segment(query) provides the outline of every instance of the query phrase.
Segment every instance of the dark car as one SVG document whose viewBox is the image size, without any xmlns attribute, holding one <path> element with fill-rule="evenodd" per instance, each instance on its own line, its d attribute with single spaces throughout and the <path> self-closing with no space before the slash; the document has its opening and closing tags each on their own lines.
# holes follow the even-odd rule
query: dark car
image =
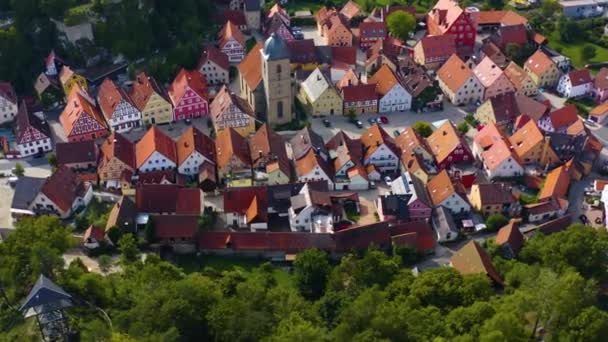
<svg viewBox="0 0 608 342">
<path fill-rule="evenodd" d="M 580 221 L 584 224 L 585 224 L 585 225 L 589 223 L 589 219 L 583 214 L 582 213 L 579 217 Z"/>
<path fill-rule="evenodd" d="M 376 123 L 376 119 L 372 117 L 369 117 L 371 118 L 367 118 L 369 119 L 367 120 L 370 125 L 372 125 Z"/>
<path fill-rule="evenodd" d="M 322 122 L 325 127 L 329 127 L 331 126 L 331 122 L 327 119 L 323 119 Z"/>
<path fill-rule="evenodd" d="M 384 124 L 388 124 L 389 122 L 388 118 L 385 116 L 381 116 L 380 118 L 379 116 L 379 121 Z"/>
<path fill-rule="evenodd" d="M 359 120 L 357 120 L 353 123 L 359 128 L 363 128 L 363 123 Z"/>
</svg>

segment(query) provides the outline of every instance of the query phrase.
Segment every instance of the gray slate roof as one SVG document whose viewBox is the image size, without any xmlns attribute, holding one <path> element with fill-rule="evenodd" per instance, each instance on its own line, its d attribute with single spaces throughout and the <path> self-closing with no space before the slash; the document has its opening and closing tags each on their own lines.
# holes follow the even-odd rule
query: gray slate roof
<svg viewBox="0 0 608 342">
<path fill-rule="evenodd" d="M 39 192 L 46 179 L 44 178 L 39 178 L 23 176 L 18 179 L 16 183 L 15 191 L 12 203 L 11 208 L 15 209 L 28 210 L 31 203 Z"/>
</svg>

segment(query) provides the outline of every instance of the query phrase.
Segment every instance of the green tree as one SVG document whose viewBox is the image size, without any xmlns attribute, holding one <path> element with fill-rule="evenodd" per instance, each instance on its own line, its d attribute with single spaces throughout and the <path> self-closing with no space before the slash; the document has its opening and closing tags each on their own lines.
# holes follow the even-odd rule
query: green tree
<svg viewBox="0 0 608 342">
<path fill-rule="evenodd" d="M 561 9 L 559 4 L 558 1 L 554 0 L 547 0 L 542 2 L 541 7 L 541 12 L 545 19 L 550 18 L 554 16 L 559 13 Z"/>
<path fill-rule="evenodd" d="M 487 0 L 487 4 L 490 8 L 499 10 L 504 8 L 505 4 L 504 0 Z"/>
<path fill-rule="evenodd" d="M 24 168 L 21 163 L 17 162 L 13 170 L 13 174 L 20 177 L 24 175 L 25 171 Z"/>
<path fill-rule="evenodd" d="M 300 292 L 305 298 L 312 299 L 316 299 L 322 296 L 325 289 L 327 279 L 331 270 L 327 254 L 321 250 L 315 249 L 309 249 L 297 255 L 297 257 L 294 263 L 294 275 L 297 286 Z"/>
<path fill-rule="evenodd" d="M 486 226 L 489 231 L 496 231 L 507 224 L 509 221 L 504 215 L 500 214 L 492 214 L 487 218 L 485 222 Z"/>
<path fill-rule="evenodd" d="M 148 243 L 152 243 L 154 242 L 156 238 L 156 234 L 155 225 L 153 217 L 150 217 L 146 223 L 145 227 L 144 228 L 144 232 L 145 238 Z"/>
<path fill-rule="evenodd" d="M 513 43 L 507 43 L 506 47 L 505 48 L 505 55 L 511 60 L 516 62 L 520 60 L 522 52 L 522 48 L 517 44 Z"/>
<path fill-rule="evenodd" d="M 596 47 L 590 44 L 586 44 L 583 48 L 581 52 L 581 54 L 583 58 L 585 61 L 589 61 L 595 57 L 597 52 L 597 51 Z"/>
<path fill-rule="evenodd" d="M 433 130 L 430 124 L 426 122 L 422 121 L 417 121 L 413 126 L 414 131 L 415 131 L 423 137 L 425 137 L 425 138 L 429 136 L 433 133 Z"/>
<path fill-rule="evenodd" d="M 48 155 L 47 159 L 49 164 L 55 169 L 58 167 L 58 163 L 57 158 L 55 153 L 52 153 Z"/>
<path fill-rule="evenodd" d="M 463 121 L 457 125 L 457 129 L 460 133 L 461 134 L 466 134 L 470 129 L 471 128 L 469 124 L 465 121 Z"/>
<path fill-rule="evenodd" d="M 121 262 L 124 264 L 128 264 L 137 261 L 139 256 L 139 251 L 136 239 L 133 234 L 124 234 L 120 239 L 118 243 L 119 248 L 121 255 Z"/>
<path fill-rule="evenodd" d="M 563 334 L 563 341 L 582 341 L 599 342 L 604 340 L 608 334 L 608 313 L 592 306 L 585 309 L 578 315 L 569 321 L 566 331 Z"/>
<path fill-rule="evenodd" d="M 416 20 L 414 16 L 404 11 L 395 11 L 387 17 L 387 27 L 389 31 L 393 36 L 401 39 L 405 41 L 410 39 L 410 34 L 415 31 L 416 25 Z"/>
<path fill-rule="evenodd" d="M 105 274 L 107 274 L 111 268 L 113 263 L 112 260 L 112 258 L 108 255 L 104 255 L 106 254 L 102 255 L 98 258 L 98 264 L 101 271 Z"/>
<path fill-rule="evenodd" d="M 326 330 L 322 327 L 317 326 L 309 321 L 305 320 L 297 313 L 293 313 L 288 317 L 280 322 L 275 331 L 269 338 L 262 340 L 266 342 L 294 342 L 317 341 L 321 342 L 329 340 Z"/>
</svg>

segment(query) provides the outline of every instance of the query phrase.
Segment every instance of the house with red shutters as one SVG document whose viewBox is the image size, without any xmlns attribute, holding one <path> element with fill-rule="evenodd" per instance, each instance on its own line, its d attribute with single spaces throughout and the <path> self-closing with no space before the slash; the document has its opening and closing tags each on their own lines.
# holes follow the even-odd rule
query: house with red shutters
<svg viewBox="0 0 608 342">
<path fill-rule="evenodd" d="M 445 169 L 450 167 L 451 165 L 462 162 L 472 162 L 474 159 L 468 146 L 463 137 L 460 136 L 452 122 L 448 120 L 430 135 L 427 139 L 427 145 L 434 156 L 439 169 Z"/>
<path fill-rule="evenodd" d="M 169 88 L 168 93 L 174 108 L 174 120 L 177 121 L 187 119 L 199 118 L 207 116 L 209 112 L 207 96 L 207 83 L 205 78 L 199 71 L 182 69 L 178 74 Z"/>
<path fill-rule="evenodd" d="M 78 141 L 93 140 L 104 137 L 108 131 L 106 123 L 102 115 L 96 106 L 94 101 L 85 90 L 76 85 L 72 90 L 69 96 L 65 107 L 59 118 L 59 120 L 65 132 L 67 138 L 69 142 Z"/>
<path fill-rule="evenodd" d="M 365 21 L 359 24 L 359 45 L 361 49 L 366 49 L 370 47 L 374 44 L 379 40 L 384 40 L 387 36 L 387 28 L 385 22 L 377 22 L 371 21 L 365 22 Z"/>
<path fill-rule="evenodd" d="M 243 58 L 245 54 L 246 44 L 245 38 L 242 32 L 229 20 L 224 26 L 220 32 L 218 37 L 219 45 L 219 49 L 228 56 L 229 61 L 232 63 L 239 63 Z"/>
<path fill-rule="evenodd" d="M 479 19 L 480 11 L 474 7 L 469 7 L 465 9 L 461 8 L 456 0 L 439 0 L 427 15 L 427 26 L 429 35 L 455 35 L 457 48 L 464 53 L 471 53 L 475 45 L 477 28 Z"/>
<path fill-rule="evenodd" d="M 343 100 L 343 113 L 347 114 L 352 110 L 356 113 L 377 113 L 378 109 L 378 96 L 376 93 L 376 84 L 364 84 L 360 83 L 356 85 L 349 85 L 342 88 Z"/>
</svg>

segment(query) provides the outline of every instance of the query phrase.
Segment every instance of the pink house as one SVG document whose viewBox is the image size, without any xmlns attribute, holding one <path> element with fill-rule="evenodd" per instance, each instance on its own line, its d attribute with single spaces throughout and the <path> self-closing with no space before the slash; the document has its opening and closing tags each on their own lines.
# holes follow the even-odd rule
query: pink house
<svg viewBox="0 0 608 342">
<path fill-rule="evenodd" d="M 182 69 L 178 74 L 169 88 L 168 93 L 174 107 L 174 121 L 204 117 L 208 115 L 207 84 L 205 77 L 197 71 L 191 71 Z"/>
<path fill-rule="evenodd" d="M 474 74 L 478 78 L 484 89 L 484 93 L 483 100 L 509 92 L 514 92 L 515 88 L 509 79 L 499 66 L 494 63 L 490 58 L 486 56 L 473 70 Z"/>
</svg>

